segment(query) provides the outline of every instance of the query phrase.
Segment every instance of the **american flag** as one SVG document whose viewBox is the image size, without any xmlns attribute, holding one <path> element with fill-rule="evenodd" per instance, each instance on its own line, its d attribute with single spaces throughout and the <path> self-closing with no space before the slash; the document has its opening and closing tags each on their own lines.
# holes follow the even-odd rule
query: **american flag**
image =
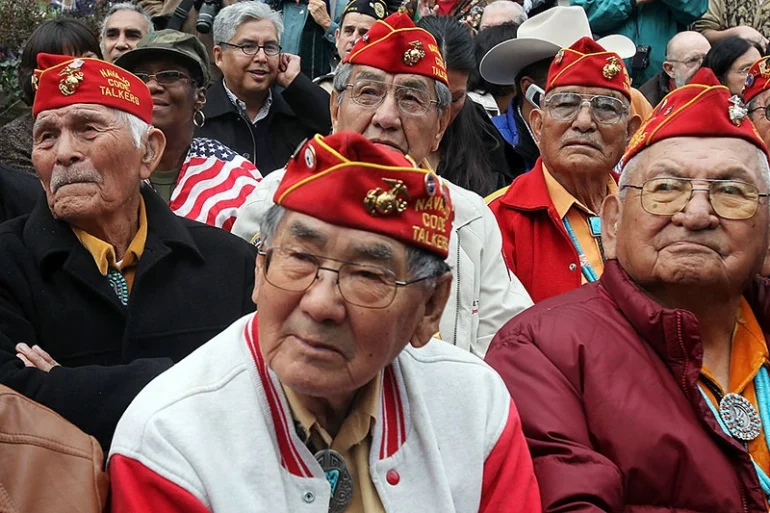
<svg viewBox="0 0 770 513">
<path fill-rule="evenodd" d="M 230 231 L 235 221 L 237 209 L 241 206 L 262 178 L 255 165 L 218 141 L 205 138 L 194 138 L 186 159 L 182 167 L 169 204 L 172 211 L 177 215 L 219 227 Z"/>
</svg>

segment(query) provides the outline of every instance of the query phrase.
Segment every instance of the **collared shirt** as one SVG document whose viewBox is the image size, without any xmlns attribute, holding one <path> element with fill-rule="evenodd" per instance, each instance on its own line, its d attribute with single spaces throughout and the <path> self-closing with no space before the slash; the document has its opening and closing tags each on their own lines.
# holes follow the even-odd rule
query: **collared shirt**
<svg viewBox="0 0 770 513">
<path fill-rule="evenodd" d="M 554 178 L 543 163 L 543 171 L 548 192 L 558 214 L 561 219 L 567 218 L 572 228 L 584 254 L 597 276 L 601 276 L 604 268 L 604 264 L 598 238 L 592 237 L 588 216 L 598 216 L 576 199 Z M 608 194 L 616 194 L 618 190 L 615 182 L 610 175 L 608 182 Z M 582 284 L 587 283 L 585 276 L 581 274 Z"/>
<path fill-rule="evenodd" d="M 744 396 L 759 412 L 757 397 L 753 380 L 760 368 L 768 362 L 768 353 L 767 344 L 761 328 L 746 299 L 742 298 L 733 334 L 730 365 L 729 389 L 720 384 L 704 365 L 701 372 L 700 381 L 707 380 L 717 387 L 723 396 L 729 393 L 734 393 Z M 770 474 L 770 451 L 767 447 L 765 429 L 769 428 L 764 426 L 758 438 L 748 442 L 748 450 L 753 459 L 766 474 Z M 714 405 L 719 409 L 719 404 L 708 386 L 701 387 Z"/>
<path fill-rule="evenodd" d="M 71 227 L 80 242 L 92 256 L 101 274 L 106 277 L 110 267 L 119 270 L 126 281 L 130 292 L 132 287 L 136 268 L 144 250 L 147 237 L 147 218 L 144 200 L 140 195 L 139 220 L 139 227 L 133 239 L 129 245 L 122 260 L 117 261 L 114 246 L 76 227 Z"/>
<path fill-rule="evenodd" d="M 261 109 L 253 119 L 249 117 L 246 103 L 240 99 L 226 86 L 226 82 L 223 80 L 224 89 L 232 103 L 233 103 L 246 118 L 251 120 L 252 124 L 255 124 L 261 120 L 266 118 L 272 105 L 272 90 L 268 88 L 268 95 Z"/>
<path fill-rule="evenodd" d="M 320 426 L 313 414 L 304 407 L 297 396 L 290 388 L 282 386 L 294 418 L 309 435 L 310 443 L 317 452 L 327 447 L 339 453 L 343 458 L 353 480 L 354 490 L 352 500 L 345 513 L 384 513 L 384 508 L 369 473 L 369 460 L 372 437 L 371 433 L 379 406 L 382 383 L 382 372 L 357 392 L 350 411 L 339 430 L 336 437 L 332 438 L 326 430 Z"/>
</svg>

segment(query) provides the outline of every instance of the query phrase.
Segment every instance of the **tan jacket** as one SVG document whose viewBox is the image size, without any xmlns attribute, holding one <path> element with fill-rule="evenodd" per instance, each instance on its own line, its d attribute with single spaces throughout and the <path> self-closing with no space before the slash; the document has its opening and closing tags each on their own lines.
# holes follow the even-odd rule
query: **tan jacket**
<svg viewBox="0 0 770 513">
<path fill-rule="evenodd" d="M 104 459 L 98 442 L 49 409 L 4 386 L 0 386 L 0 513 L 100 513 L 105 510 L 108 488 L 108 476 L 102 471 Z"/>
<path fill-rule="evenodd" d="M 761 33 L 766 37 L 770 37 L 770 0 L 710 0 L 707 12 L 693 26 L 694 30 L 701 32 L 709 29 L 719 31 L 743 25 L 752 27 Z"/>
</svg>

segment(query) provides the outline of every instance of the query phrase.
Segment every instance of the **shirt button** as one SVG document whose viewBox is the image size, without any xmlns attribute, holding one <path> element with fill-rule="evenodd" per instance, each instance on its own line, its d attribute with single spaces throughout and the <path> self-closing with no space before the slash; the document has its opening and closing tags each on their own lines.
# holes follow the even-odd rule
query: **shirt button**
<svg viewBox="0 0 770 513">
<path fill-rule="evenodd" d="M 395 470 L 389 470 L 386 475 L 386 479 L 389 484 L 394 486 L 398 484 L 400 481 L 400 477 L 399 473 Z"/>
<path fill-rule="evenodd" d="M 571 263 L 569 266 L 569 270 L 571 271 L 575 271 L 577 267 L 578 266 L 574 263 Z"/>
<path fill-rule="evenodd" d="M 315 498 L 315 496 L 313 492 L 309 491 L 304 494 L 303 499 L 304 502 L 309 504 L 314 502 Z"/>
</svg>

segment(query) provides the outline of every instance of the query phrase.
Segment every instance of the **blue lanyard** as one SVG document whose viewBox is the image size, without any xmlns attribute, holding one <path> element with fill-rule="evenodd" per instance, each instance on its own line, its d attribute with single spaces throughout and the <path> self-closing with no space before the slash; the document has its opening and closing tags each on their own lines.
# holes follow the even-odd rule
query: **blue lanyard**
<svg viewBox="0 0 770 513">
<path fill-rule="evenodd" d="M 575 248 L 578 254 L 581 265 L 581 269 L 584 276 L 588 282 L 594 282 L 598 280 L 598 276 L 590 264 L 580 245 L 574 232 L 566 216 L 563 219 L 563 224 L 572 241 Z"/>
<path fill-rule="evenodd" d="M 758 372 L 754 379 L 755 390 L 759 407 L 759 412 L 763 428 L 770 425 L 770 419 L 767 402 L 770 389 L 770 376 L 764 364 Z M 766 496 L 770 499 L 770 477 L 759 467 L 752 457 L 752 461 L 762 489 Z M 706 403 L 711 410 L 719 425 L 728 436 L 732 436 L 716 408 L 699 384 L 699 389 Z M 765 441 L 769 449 L 770 447 L 766 431 L 765 436 Z"/>
</svg>

